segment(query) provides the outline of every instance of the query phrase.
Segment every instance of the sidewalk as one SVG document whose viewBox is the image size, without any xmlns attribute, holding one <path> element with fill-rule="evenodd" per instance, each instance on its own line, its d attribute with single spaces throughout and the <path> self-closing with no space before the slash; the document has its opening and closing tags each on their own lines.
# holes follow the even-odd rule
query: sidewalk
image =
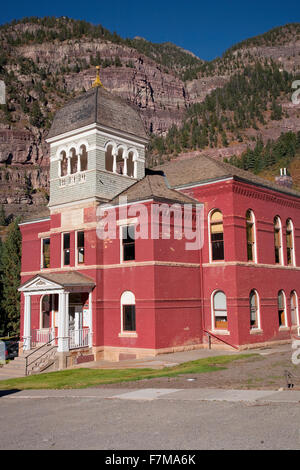
<svg viewBox="0 0 300 470">
<path fill-rule="evenodd" d="M 104 399 L 123 400 L 146 401 L 160 400 L 191 401 L 202 401 L 209 402 L 213 401 L 222 402 L 237 402 L 267 404 L 281 403 L 300 404 L 300 391 L 285 390 L 281 391 L 261 390 L 240 390 L 204 389 L 164 389 L 160 388 L 136 389 L 114 389 L 88 388 L 86 389 L 58 390 L 27 390 L 21 391 L 15 390 L 0 391 L 0 400 L 5 399 L 9 400 L 16 399 L 32 400 L 43 399 L 66 399 L 87 399 Z"/>
</svg>

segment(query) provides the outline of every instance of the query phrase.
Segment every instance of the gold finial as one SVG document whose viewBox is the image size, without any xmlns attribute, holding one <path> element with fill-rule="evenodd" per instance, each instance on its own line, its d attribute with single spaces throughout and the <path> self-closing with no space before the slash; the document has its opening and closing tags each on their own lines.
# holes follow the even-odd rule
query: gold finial
<svg viewBox="0 0 300 470">
<path fill-rule="evenodd" d="M 96 87 L 99 86 L 103 87 L 103 84 L 101 83 L 100 76 L 100 66 L 96 66 L 97 71 L 96 78 L 92 85 L 92 87 Z"/>
</svg>

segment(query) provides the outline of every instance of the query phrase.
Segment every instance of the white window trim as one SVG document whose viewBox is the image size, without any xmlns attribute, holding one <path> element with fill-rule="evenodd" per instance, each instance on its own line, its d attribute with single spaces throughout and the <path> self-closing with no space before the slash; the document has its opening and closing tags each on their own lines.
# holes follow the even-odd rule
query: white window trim
<svg viewBox="0 0 300 470">
<path fill-rule="evenodd" d="M 209 255 L 209 263 L 213 264 L 224 263 L 225 261 L 225 252 L 224 233 L 224 221 L 223 212 L 218 208 L 214 208 L 209 212 L 208 217 L 208 235 Z M 212 253 L 211 234 L 211 215 L 216 211 L 218 211 L 222 213 L 223 233 L 223 237 L 224 255 L 224 259 L 222 260 L 212 260 Z"/>
<path fill-rule="evenodd" d="M 44 264 L 43 261 L 44 261 L 43 256 L 43 240 L 48 239 L 50 240 L 50 237 L 45 237 L 41 238 L 41 252 L 40 267 L 41 271 L 44 270 L 48 269 L 50 268 L 46 268 L 42 265 Z"/>
<path fill-rule="evenodd" d="M 292 229 L 292 243 L 293 247 L 292 250 L 292 264 L 290 265 L 287 264 L 287 266 L 295 267 L 296 265 L 295 245 L 295 235 L 294 224 L 291 218 L 288 218 L 286 222 L 290 222 Z M 287 228 L 287 223 L 286 226 Z"/>
<path fill-rule="evenodd" d="M 121 220 L 117 221 L 117 225 L 119 226 L 119 230 L 120 248 L 120 264 L 124 264 L 132 262 L 135 262 L 135 260 L 132 260 L 124 261 L 123 256 L 123 244 L 122 231 L 124 226 L 134 225 L 135 227 L 137 224 L 137 218 L 135 218 L 131 219 Z"/>
<path fill-rule="evenodd" d="M 121 337 L 138 337 L 138 335 L 136 331 L 137 330 L 133 331 L 124 330 L 123 327 L 123 306 L 128 305 L 134 305 L 135 307 L 135 315 L 136 313 L 136 302 L 135 295 L 130 291 L 124 291 L 121 296 L 120 300 L 121 320 L 121 330 L 118 336 Z M 136 322 L 136 317 L 135 320 Z"/>
<path fill-rule="evenodd" d="M 279 293 L 283 292 L 284 304 L 284 312 L 285 324 L 281 326 L 279 326 L 279 331 L 289 329 L 287 314 L 287 308 L 286 295 L 283 289 L 282 289 L 278 292 L 277 297 L 277 317 L 278 315 L 278 297 Z"/>
<path fill-rule="evenodd" d="M 248 211 L 250 212 L 253 219 L 253 223 L 254 239 L 254 259 L 252 262 L 252 263 L 258 264 L 257 247 L 257 237 L 256 222 L 256 218 L 253 210 L 251 209 L 247 209 L 246 214 Z M 246 221 L 246 229 L 247 227 L 247 219 Z M 251 261 L 246 260 L 250 263 Z"/>
<path fill-rule="evenodd" d="M 67 234 L 67 232 L 70 236 L 70 246 L 69 251 L 70 249 L 70 256 L 71 254 L 71 232 L 67 231 L 63 232 L 61 232 L 61 266 L 62 268 L 67 267 L 67 268 L 71 266 L 71 255 L 70 258 L 70 263 L 69 265 L 65 265 L 64 262 L 64 244 L 63 242 L 64 238 L 64 234 Z"/>
<path fill-rule="evenodd" d="M 249 297 L 249 305 L 250 303 L 250 296 L 251 292 L 254 292 L 256 294 L 257 300 L 257 327 L 253 328 L 250 327 L 250 332 L 252 332 L 252 334 L 263 332 L 262 328 L 261 327 L 261 312 L 260 301 L 260 297 L 256 289 L 252 289 L 250 292 Z M 249 307 L 251 308 L 250 304 Z M 251 311 L 250 314 L 251 316 Z"/>
<path fill-rule="evenodd" d="M 85 266 L 85 261 L 82 263 L 78 263 L 78 233 L 83 232 L 84 234 L 84 260 L 85 258 L 85 231 L 83 230 L 76 230 L 75 233 L 75 267 L 81 268 L 79 267 L 84 266 Z M 68 233 L 67 231 L 66 233 Z"/>
<path fill-rule="evenodd" d="M 225 330 L 215 328 L 215 319 L 214 300 L 214 295 L 218 292 L 223 292 L 226 298 L 226 308 L 227 306 L 227 297 L 224 291 L 220 289 L 217 289 L 213 291 L 211 295 L 211 332 L 217 335 L 230 335 L 230 333 L 229 329 L 223 329 Z M 228 307 L 227 309 L 227 324 L 228 322 Z"/>
<path fill-rule="evenodd" d="M 292 316 L 290 315 L 291 317 L 291 327 L 294 328 L 298 328 L 300 326 L 299 317 L 299 302 L 298 295 L 296 291 L 297 290 L 292 290 L 290 296 L 290 300 L 292 294 L 295 294 L 296 302 L 296 321 L 297 321 L 296 325 L 293 325 L 292 322 Z M 290 313 L 291 315 L 291 301 L 290 303 Z"/>
<path fill-rule="evenodd" d="M 275 263 L 275 265 L 277 264 L 281 266 L 283 266 L 285 265 L 284 262 L 283 243 L 283 239 L 282 226 L 281 218 L 279 216 L 275 216 L 273 220 L 274 220 L 277 218 L 279 220 L 280 228 L 280 246 L 281 244 L 280 251 L 280 261 L 279 263 Z M 273 221 L 273 229 L 275 232 L 275 225 Z M 275 244 L 274 246 L 274 251 L 275 249 Z"/>
</svg>

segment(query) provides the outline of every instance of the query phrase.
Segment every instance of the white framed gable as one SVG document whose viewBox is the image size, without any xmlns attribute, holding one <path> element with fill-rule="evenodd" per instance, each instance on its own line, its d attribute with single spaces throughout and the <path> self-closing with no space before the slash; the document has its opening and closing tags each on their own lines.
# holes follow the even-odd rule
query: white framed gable
<svg viewBox="0 0 300 470">
<path fill-rule="evenodd" d="M 41 294 L 60 292 L 63 290 L 63 286 L 59 284 L 44 278 L 39 275 L 31 279 L 25 283 L 18 289 L 20 292 L 27 293 L 43 293 Z"/>
</svg>

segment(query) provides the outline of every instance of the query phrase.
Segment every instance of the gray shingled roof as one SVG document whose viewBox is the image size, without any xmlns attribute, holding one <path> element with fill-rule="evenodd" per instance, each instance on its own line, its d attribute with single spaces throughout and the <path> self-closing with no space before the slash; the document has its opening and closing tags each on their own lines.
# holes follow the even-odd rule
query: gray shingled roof
<svg viewBox="0 0 300 470">
<path fill-rule="evenodd" d="M 195 204 L 200 202 L 180 192 L 168 187 L 166 179 L 163 175 L 158 172 L 152 172 L 152 174 L 148 174 L 141 180 L 131 186 L 122 192 L 110 201 L 113 204 L 119 204 L 119 196 L 126 196 L 128 202 L 138 201 L 152 198 L 156 200 L 177 202 L 180 203 L 184 203 Z"/>
<path fill-rule="evenodd" d="M 175 188 L 194 183 L 202 183 L 224 178 L 227 177 L 231 177 L 247 181 L 254 184 L 285 193 L 293 196 L 300 197 L 300 192 L 290 188 L 286 187 L 280 185 L 264 179 L 248 171 L 243 170 L 229 164 L 205 155 L 200 155 L 195 157 L 182 160 L 175 160 L 160 166 L 155 167 L 155 170 L 164 172 L 171 187 Z"/>
<path fill-rule="evenodd" d="M 87 91 L 69 102 L 59 110 L 56 113 L 47 138 L 51 138 L 67 132 L 95 123 L 131 134 L 146 139 L 147 137 L 143 123 L 136 109 L 121 98 L 110 93 L 102 87 L 98 86 Z"/>
</svg>

